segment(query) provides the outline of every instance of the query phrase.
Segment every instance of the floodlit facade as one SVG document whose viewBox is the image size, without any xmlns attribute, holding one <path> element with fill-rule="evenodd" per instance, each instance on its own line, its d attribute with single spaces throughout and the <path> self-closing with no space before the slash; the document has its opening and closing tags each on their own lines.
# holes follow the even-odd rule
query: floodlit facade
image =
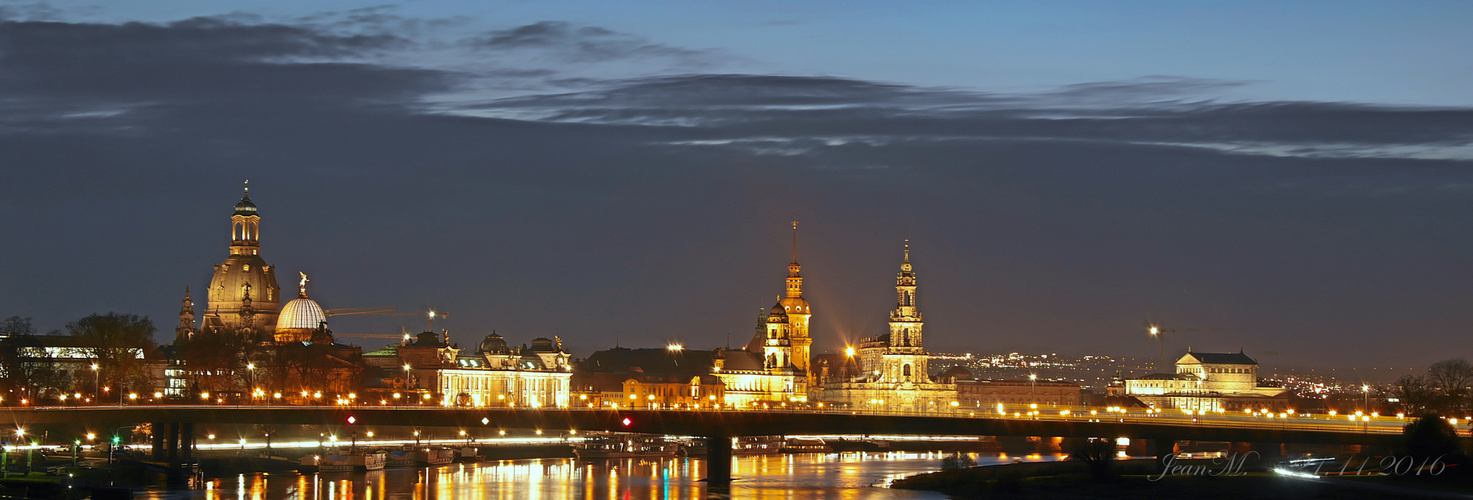
<svg viewBox="0 0 1473 500">
<path fill-rule="evenodd" d="M 896 283 L 896 308 L 890 312 L 889 332 L 877 337 L 862 339 L 857 350 L 858 364 L 858 375 L 852 379 L 828 383 L 823 386 L 824 401 L 856 408 L 877 410 L 922 411 L 954 408 L 958 405 L 956 384 L 934 382 L 928 372 L 928 355 L 923 346 L 923 318 L 916 301 L 917 287 L 916 275 L 909 257 L 908 241 L 905 246 L 904 257 Z"/>
<path fill-rule="evenodd" d="M 444 397 L 445 404 L 466 406 L 549 407 L 567 407 L 570 403 L 572 373 L 568 352 L 563 349 L 560 339 L 539 338 L 534 340 L 531 347 L 512 349 L 499 334 L 494 332 L 482 341 L 474 353 L 456 356 L 452 362 L 434 371 L 434 386 Z"/>
<path fill-rule="evenodd" d="M 1169 374 L 1153 374 L 1124 380 L 1122 385 L 1111 388 L 1112 392 L 1137 398 L 1146 405 L 1164 409 L 1177 409 L 1206 412 L 1239 411 L 1245 409 L 1282 409 L 1288 406 L 1287 392 L 1284 388 L 1259 385 L 1257 377 L 1258 362 L 1242 353 L 1195 353 L 1190 351 L 1176 362 L 1176 372 Z"/>
<path fill-rule="evenodd" d="M 249 199 L 248 185 L 231 218 L 232 233 L 229 256 L 221 263 L 216 265 L 207 293 L 207 300 L 201 327 L 226 331 L 255 330 L 272 333 L 277 322 L 279 293 L 274 266 L 268 265 L 260 255 L 260 217 L 254 203 Z M 178 331 L 180 335 L 188 336 L 191 331 Z"/>
</svg>

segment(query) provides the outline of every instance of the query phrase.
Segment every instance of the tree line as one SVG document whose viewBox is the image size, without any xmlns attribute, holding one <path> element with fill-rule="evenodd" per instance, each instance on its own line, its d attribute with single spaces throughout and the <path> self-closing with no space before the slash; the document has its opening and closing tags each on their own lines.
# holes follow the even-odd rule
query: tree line
<svg viewBox="0 0 1473 500">
<path fill-rule="evenodd" d="M 1408 415 L 1432 414 L 1460 418 L 1473 414 L 1473 364 L 1462 358 L 1438 361 L 1430 366 L 1425 374 L 1404 376 L 1396 381 L 1388 397 L 1398 400 L 1394 403 Z"/>
<path fill-rule="evenodd" d="M 169 362 L 168 368 L 178 370 L 189 385 L 181 391 L 188 394 L 231 392 L 248 397 L 253 388 L 266 388 L 271 392 L 295 392 L 301 390 L 339 390 L 346 393 L 360 386 L 366 368 L 359 354 L 345 359 L 335 350 L 325 329 L 313 335 L 318 342 L 273 343 L 269 334 L 257 329 L 229 330 L 203 329 L 169 346 L 169 351 L 160 353 L 152 337 L 157 329 L 147 316 L 111 313 L 93 314 L 67 324 L 65 330 L 53 330 L 42 336 L 28 318 L 13 316 L 0 321 L 0 395 L 9 403 L 78 394 L 88 397 L 120 398 L 131 392 L 147 398 L 159 384 L 151 363 Z M 57 342 L 47 337 L 71 337 L 68 342 Z"/>
<path fill-rule="evenodd" d="M 47 336 L 70 336 L 76 341 L 70 346 L 50 346 L 35 329 L 30 318 L 13 316 L 0 321 L 0 388 L 13 398 L 32 400 L 57 394 L 79 393 L 98 394 L 122 394 L 129 391 L 149 390 L 155 384 L 146 359 L 156 346 L 152 338 L 156 329 L 148 317 L 110 312 L 106 314 L 94 314 L 67 324 L 65 330 L 52 330 Z M 79 370 L 67 371 L 59 361 L 59 354 L 69 358 L 90 358 L 96 366 L 93 373 L 83 373 Z"/>
</svg>

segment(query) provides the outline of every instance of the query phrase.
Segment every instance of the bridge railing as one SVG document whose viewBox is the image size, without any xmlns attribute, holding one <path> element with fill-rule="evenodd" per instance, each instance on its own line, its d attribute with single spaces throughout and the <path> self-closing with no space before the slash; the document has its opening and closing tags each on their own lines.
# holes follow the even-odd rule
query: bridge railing
<svg viewBox="0 0 1473 500">
<path fill-rule="evenodd" d="M 232 405 L 187 404 L 181 405 L 81 406 L 58 406 L 26 407 L 34 411 L 107 411 L 174 408 L 182 409 L 219 408 L 253 411 L 320 409 L 340 411 L 364 410 L 404 412 L 427 411 L 500 411 L 537 412 L 550 411 L 595 412 L 647 411 L 691 413 L 702 412 L 757 412 L 791 414 L 819 414 L 951 418 L 970 418 L 1027 421 L 1146 424 L 1185 427 L 1200 427 L 1321 432 L 1357 432 L 1371 434 L 1401 434 L 1404 420 L 1388 417 L 1368 422 L 1306 416 L 1268 418 L 1233 414 L 1221 415 L 1190 416 L 1171 413 L 1136 414 L 1113 412 L 1099 412 L 1092 414 L 1085 408 L 1024 415 L 1020 412 L 1000 413 L 981 408 L 952 408 L 933 410 L 868 409 L 860 408 L 805 408 L 715 409 L 711 408 L 671 409 L 562 407 L 537 408 L 414 406 L 330 405 Z"/>
</svg>

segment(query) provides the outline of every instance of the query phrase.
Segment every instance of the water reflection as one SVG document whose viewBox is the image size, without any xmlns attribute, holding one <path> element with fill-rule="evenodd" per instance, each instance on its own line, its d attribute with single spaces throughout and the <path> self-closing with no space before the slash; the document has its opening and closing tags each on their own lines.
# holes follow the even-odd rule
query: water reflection
<svg viewBox="0 0 1473 500">
<path fill-rule="evenodd" d="M 152 490 L 139 493 L 138 499 L 239 499 L 384 500 L 568 498 L 609 499 L 768 498 L 917 499 L 946 497 L 936 494 L 883 489 L 890 480 L 939 468 L 943 453 L 853 453 L 740 456 L 734 458 L 734 481 L 729 491 L 708 491 L 704 478 L 705 460 L 698 458 L 668 458 L 579 461 L 568 459 L 542 459 L 488 462 L 421 468 L 406 468 L 360 473 L 282 474 L 251 474 L 208 480 L 202 490 Z M 1054 455 L 1018 457 L 974 455 L 979 464 L 1061 459 Z"/>
</svg>

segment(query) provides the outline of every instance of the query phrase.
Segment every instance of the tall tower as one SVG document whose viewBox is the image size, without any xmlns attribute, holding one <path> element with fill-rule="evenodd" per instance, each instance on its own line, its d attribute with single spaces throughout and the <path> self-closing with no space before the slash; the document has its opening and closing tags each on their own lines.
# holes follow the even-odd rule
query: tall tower
<svg viewBox="0 0 1473 500">
<path fill-rule="evenodd" d="M 280 296 L 273 266 L 266 264 L 260 255 L 260 219 L 256 207 L 250 199 L 247 183 L 243 197 L 235 206 L 235 210 L 231 217 L 232 234 L 228 257 L 220 264 L 216 265 L 207 295 L 207 314 L 201 327 L 227 331 L 257 328 L 271 334 L 276 322 Z"/>
<path fill-rule="evenodd" d="M 194 306 L 188 286 L 186 286 L 186 292 L 179 315 L 180 319 L 180 323 L 176 330 L 176 336 L 175 343 L 177 344 L 192 337 L 195 317 Z"/>
<path fill-rule="evenodd" d="M 896 293 L 897 297 L 897 306 L 890 314 L 890 346 L 899 350 L 912 349 L 920 349 L 922 345 L 922 329 L 923 323 L 921 315 L 916 304 L 916 277 L 913 271 L 913 267 L 909 259 L 909 245 L 906 239 L 904 250 L 904 258 L 900 272 L 897 277 Z"/>
<path fill-rule="evenodd" d="M 813 341 L 809 335 L 811 312 L 810 304 L 802 297 L 802 288 L 803 280 L 800 273 L 801 267 L 797 260 L 796 237 L 797 221 L 792 221 L 793 241 L 792 262 L 788 265 L 789 273 L 786 279 L 786 293 L 779 303 L 787 317 L 792 353 L 792 365 L 809 378 L 813 379 L 810 364 L 810 347 Z"/>
<path fill-rule="evenodd" d="M 896 285 L 897 306 L 890 314 L 889 346 L 884 356 L 885 374 L 889 380 L 902 383 L 922 383 L 928 381 L 928 357 L 922 345 L 923 337 L 922 333 L 923 323 L 922 316 L 916 304 L 916 276 L 909 258 L 909 245 L 906 239 L 904 250 L 904 258 Z"/>
<path fill-rule="evenodd" d="M 766 319 L 766 326 L 763 344 L 764 368 L 775 373 L 783 371 L 793 364 L 793 350 L 791 346 L 791 335 L 790 320 L 780 301 L 771 310 Z"/>
</svg>

